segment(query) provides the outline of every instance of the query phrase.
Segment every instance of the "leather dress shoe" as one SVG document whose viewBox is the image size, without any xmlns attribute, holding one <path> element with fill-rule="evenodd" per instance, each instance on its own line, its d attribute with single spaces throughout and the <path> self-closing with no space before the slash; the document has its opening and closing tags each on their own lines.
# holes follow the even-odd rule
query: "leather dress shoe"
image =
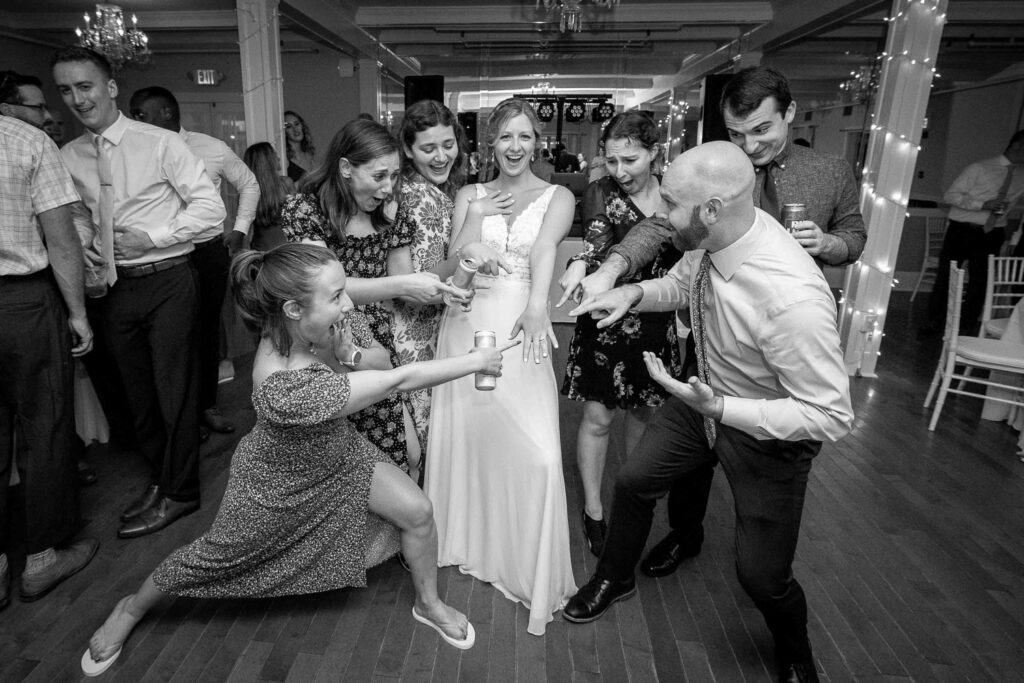
<svg viewBox="0 0 1024 683">
<path fill-rule="evenodd" d="M 212 407 L 202 411 L 201 416 L 201 422 L 212 431 L 220 433 L 233 433 L 235 430 L 235 426 L 231 421 L 227 419 L 217 407 Z"/>
<path fill-rule="evenodd" d="M 118 537 L 124 539 L 135 538 L 159 531 L 175 521 L 196 511 L 200 506 L 199 500 L 181 502 L 172 500 L 166 497 L 161 497 L 154 505 L 148 508 L 124 524 L 118 531 Z"/>
<path fill-rule="evenodd" d="M 816 664 L 812 658 L 804 661 L 797 662 L 779 663 L 778 680 L 781 683 L 819 683 L 819 678 L 817 674 Z"/>
<path fill-rule="evenodd" d="M 97 479 L 96 471 L 84 460 L 77 460 L 77 474 L 80 484 L 85 485 L 90 485 L 96 483 Z"/>
<path fill-rule="evenodd" d="M 703 529 L 701 529 L 697 542 L 681 543 L 676 533 L 671 532 L 651 550 L 641 565 L 642 573 L 650 577 L 660 577 L 672 574 L 684 560 L 698 555 L 703 541 Z"/>
<path fill-rule="evenodd" d="M 123 512 L 121 516 L 121 521 L 126 522 L 142 513 L 142 512 L 151 507 L 163 496 L 160 487 L 155 484 L 151 484 L 146 489 L 142 496 L 130 504 Z"/>
<path fill-rule="evenodd" d="M 604 519 L 598 520 L 593 519 L 583 510 L 581 512 L 585 539 L 592 554 L 600 558 L 603 551 L 605 539 L 607 532 L 607 524 Z"/>
<path fill-rule="evenodd" d="M 633 596 L 636 591 L 635 579 L 631 576 L 628 580 L 617 581 L 605 579 L 595 576 L 586 584 L 580 588 L 576 595 L 569 599 L 563 611 L 563 617 L 570 622 L 579 623 L 588 623 L 601 617 L 607 609 L 616 602 Z"/>
<path fill-rule="evenodd" d="M 87 565 L 94 557 L 99 545 L 98 541 L 94 539 L 85 539 L 72 544 L 64 549 L 55 550 L 56 558 L 54 562 L 41 571 L 30 574 L 26 572 L 22 572 L 20 600 L 24 602 L 36 601 L 46 595 L 64 580 L 75 574 Z"/>
</svg>

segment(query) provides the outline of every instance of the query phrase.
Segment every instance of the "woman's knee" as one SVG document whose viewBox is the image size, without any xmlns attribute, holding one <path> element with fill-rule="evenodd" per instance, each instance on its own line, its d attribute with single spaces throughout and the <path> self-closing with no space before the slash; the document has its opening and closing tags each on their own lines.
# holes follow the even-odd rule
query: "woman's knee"
<svg viewBox="0 0 1024 683">
<path fill-rule="evenodd" d="M 410 529 L 422 529 L 431 527 L 434 521 L 433 516 L 432 503 L 426 495 L 421 495 L 409 502 L 404 511 L 404 516 Z"/>
<path fill-rule="evenodd" d="M 602 404 L 594 401 L 588 401 L 584 403 L 583 419 L 581 425 L 587 432 L 596 436 L 606 436 L 609 432 L 613 416 L 612 411 L 607 408 Z"/>
</svg>

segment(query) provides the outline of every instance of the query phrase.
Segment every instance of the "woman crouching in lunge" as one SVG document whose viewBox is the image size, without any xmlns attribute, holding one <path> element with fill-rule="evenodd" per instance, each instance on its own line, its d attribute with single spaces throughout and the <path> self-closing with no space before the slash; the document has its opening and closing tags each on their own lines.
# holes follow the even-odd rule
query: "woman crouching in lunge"
<svg viewBox="0 0 1024 683">
<path fill-rule="evenodd" d="M 355 429 L 346 416 L 395 392 L 421 389 L 472 373 L 500 374 L 502 349 L 486 349 L 443 360 L 409 364 L 389 371 L 347 372 L 346 363 L 356 364 L 345 320 L 352 308 L 343 268 L 330 249 L 306 244 L 285 244 L 265 253 L 245 251 L 233 260 L 231 275 L 236 303 L 244 320 L 258 330 L 261 340 L 253 366 L 253 402 L 258 419 L 254 429 L 240 441 L 232 461 L 228 484 L 214 524 L 203 536 L 167 557 L 134 594 L 123 598 L 92 637 L 81 664 L 88 675 L 101 673 L 112 664 L 135 625 L 164 594 L 209 598 L 268 597 L 317 592 L 364 585 L 368 547 L 382 518 L 399 528 L 403 553 L 411 569 L 416 595 L 412 617 L 436 630 L 450 644 L 463 650 L 473 645 L 474 632 L 466 617 L 441 601 L 436 590 L 437 538 L 430 502 L 418 487 Z"/>
</svg>

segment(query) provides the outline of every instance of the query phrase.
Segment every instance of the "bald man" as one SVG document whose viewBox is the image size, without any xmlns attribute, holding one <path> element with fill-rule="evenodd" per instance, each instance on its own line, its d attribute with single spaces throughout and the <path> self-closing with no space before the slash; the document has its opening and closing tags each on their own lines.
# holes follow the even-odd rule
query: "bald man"
<svg viewBox="0 0 1024 683">
<path fill-rule="evenodd" d="M 594 576 L 568 603 L 563 613 L 568 621 L 583 623 L 597 619 L 616 601 L 635 593 L 634 569 L 644 549 L 657 499 L 665 495 L 678 479 L 699 468 L 722 464 L 735 500 L 737 568 L 740 583 L 762 613 L 775 641 L 780 680 L 818 681 L 806 629 L 807 609 L 804 594 L 791 572 L 809 470 L 823 440 L 837 440 L 849 432 L 853 416 L 835 320 L 835 304 L 819 266 L 776 220 L 753 204 L 754 169 L 740 148 L 728 142 L 710 142 L 685 152 L 669 167 L 660 190 L 677 243 L 688 251 L 665 277 L 616 288 L 584 300 L 571 314 L 600 317 L 599 328 L 613 324 L 632 308 L 644 313 L 690 307 L 697 349 L 699 373 L 684 383 L 672 377 L 656 357 L 644 354 L 649 373 L 671 394 L 617 477 L 605 546 Z"/>
</svg>

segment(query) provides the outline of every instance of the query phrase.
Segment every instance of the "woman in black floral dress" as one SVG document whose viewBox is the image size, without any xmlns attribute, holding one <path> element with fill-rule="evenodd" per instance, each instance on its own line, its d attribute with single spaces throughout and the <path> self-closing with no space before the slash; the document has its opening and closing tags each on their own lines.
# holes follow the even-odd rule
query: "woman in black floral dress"
<svg viewBox="0 0 1024 683">
<path fill-rule="evenodd" d="M 590 549 L 600 557 L 605 527 L 600 493 L 610 425 L 615 408 L 626 410 L 626 452 L 630 452 L 641 436 L 651 409 L 664 403 L 664 390 L 650 378 L 642 361 L 643 350 L 657 354 L 674 375 L 681 372 L 674 313 L 627 314 L 619 324 L 600 331 L 589 315 L 579 317 L 570 347 L 562 393 L 574 400 L 585 401 L 583 415 L 578 433 L 577 460 L 584 492 L 583 524 Z M 626 112 L 612 118 L 601 137 L 608 175 L 589 184 L 584 197 L 585 251 L 574 257 L 560 283 L 572 297 L 581 279 L 602 262 L 611 247 L 621 241 L 633 226 L 654 213 L 660 202 L 658 178 L 650 171 L 657 157 L 659 135 L 655 122 L 640 112 Z M 661 277 L 682 255 L 667 244 L 653 262 L 637 272 L 631 282 Z"/>
<path fill-rule="evenodd" d="M 358 119 L 348 123 L 335 135 L 323 165 L 304 177 L 300 193 L 287 199 L 281 213 L 282 228 L 289 241 L 315 243 L 327 246 L 335 253 L 350 276 L 350 296 L 368 317 L 374 337 L 391 355 L 389 367 L 398 366 L 393 343 L 393 314 L 382 302 L 396 297 L 419 303 L 437 303 L 443 291 L 459 292 L 441 282 L 437 276 L 427 273 L 389 277 L 389 261 L 403 249 L 407 254 L 412 236 L 387 216 L 394 208 L 391 198 L 399 172 L 398 143 L 383 126 L 374 122 Z M 405 422 L 401 399 L 394 395 L 350 416 L 357 429 L 405 471 L 409 471 Z"/>
</svg>

